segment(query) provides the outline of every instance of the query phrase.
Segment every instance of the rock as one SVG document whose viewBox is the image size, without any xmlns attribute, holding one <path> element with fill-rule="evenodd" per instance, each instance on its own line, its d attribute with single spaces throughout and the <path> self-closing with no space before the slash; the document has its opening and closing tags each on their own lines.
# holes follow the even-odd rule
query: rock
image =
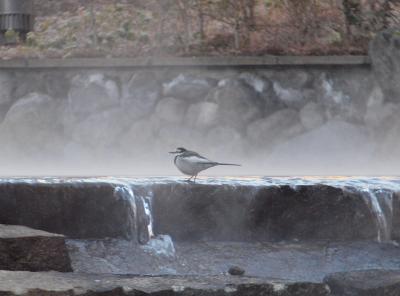
<svg viewBox="0 0 400 296">
<path fill-rule="evenodd" d="M 357 271 L 337 273 L 327 276 L 324 281 L 329 287 L 333 295 L 348 296 L 375 296 L 396 295 L 400 295 L 400 271 L 390 270 L 363 270 L 361 271 Z"/>
<path fill-rule="evenodd" d="M 245 270 L 238 266 L 232 266 L 228 269 L 228 273 L 231 275 L 237 276 L 241 276 L 245 274 Z"/>
<path fill-rule="evenodd" d="M 16 88 L 15 82 L 15 78 L 13 75 L 6 72 L 0 72 L 0 106 L 7 105 L 11 103 L 13 99 L 14 92 L 15 86 Z"/>
<path fill-rule="evenodd" d="M 287 142 L 275 147 L 274 151 L 269 155 L 269 161 L 264 165 L 269 165 L 270 168 L 276 169 L 278 174 L 300 174 L 313 175 L 326 174 L 328 167 L 330 173 L 339 175 L 344 174 L 365 174 L 365 170 L 370 171 L 371 160 L 376 147 L 365 128 L 361 126 L 355 125 L 340 121 L 329 121 L 319 128 L 293 138 Z"/>
<path fill-rule="evenodd" d="M 189 126 L 194 128 L 205 129 L 210 127 L 216 125 L 218 118 L 218 104 L 211 102 L 200 102 L 189 106 L 185 119 L 185 123 Z"/>
<path fill-rule="evenodd" d="M 207 98 L 207 101 L 214 102 L 218 105 L 218 117 L 220 123 L 239 129 L 243 129 L 246 125 L 246 124 L 259 118 L 263 115 L 265 106 L 264 101 L 259 95 L 259 94 L 242 81 L 235 79 L 226 79 L 221 81 L 216 89 L 211 92 Z"/>
<path fill-rule="evenodd" d="M 67 73 L 63 72 L 51 72 L 47 74 L 46 73 L 43 77 L 44 85 L 44 92 L 50 96 L 57 99 L 67 99 L 68 97 L 68 93 L 70 89 L 71 85 L 71 78 Z"/>
<path fill-rule="evenodd" d="M 53 270 L 63 272 L 72 272 L 71 264 L 63 236 L 29 228 L 22 226 L 0 225 L 0 270 L 11 270 L 15 271 L 19 270 L 28 271 L 46 271 Z"/>
<path fill-rule="evenodd" d="M 257 75 L 250 72 L 245 72 L 240 74 L 239 78 L 244 81 L 247 85 L 251 86 L 256 92 L 260 93 L 264 93 L 268 91 L 271 87 L 271 83 L 267 80 L 262 77 Z"/>
<path fill-rule="evenodd" d="M 226 156 L 240 154 L 242 150 L 243 137 L 237 130 L 231 127 L 227 126 L 216 126 L 207 133 L 205 140 L 202 136 L 202 144 L 209 149 L 211 153 L 208 157 L 215 158 L 220 158 L 222 152 L 225 157 L 226 160 Z"/>
<path fill-rule="evenodd" d="M 167 83 L 163 83 L 163 92 L 164 96 L 170 97 L 174 97 L 184 99 L 190 102 L 198 102 L 203 100 L 211 89 L 217 85 L 217 81 L 215 79 L 198 77 L 188 74 L 181 74 Z"/>
<path fill-rule="evenodd" d="M 123 134 L 129 127 L 131 123 L 131 119 L 124 109 L 118 108 L 115 108 L 92 115 L 85 120 L 76 124 L 72 128 L 72 140 L 85 145 L 94 149 L 101 147 L 114 147 L 118 146 L 119 141 Z"/>
<path fill-rule="evenodd" d="M 78 75 L 73 78 L 71 84 L 71 88 L 68 95 L 69 107 L 73 115 L 79 120 L 81 120 L 91 114 L 93 114 L 119 105 L 119 96 L 120 96 L 118 87 L 115 81 L 108 79 L 102 74 L 91 74 L 89 75 Z"/>
<path fill-rule="evenodd" d="M 299 114 L 302 125 L 308 130 L 310 130 L 319 127 L 323 125 L 325 121 L 325 116 L 324 112 L 325 112 L 324 108 L 321 105 L 314 102 L 309 102 L 300 110 Z"/>
<path fill-rule="evenodd" d="M 157 105 L 155 111 L 155 115 L 160 119 L 165 121 L 169 123 L 180 123 L 183 121 L 186 111 L 186 104 L 181 100 L 174 98 L 168 97 L 170 98 L 163 98 Z"/>
<path fill-rule="evenodd" d="M 3 296 L 34 296 L 38 295 L 61 296 L 67 295 L 72 296 L 82 295 L 93 296 L 117 296 L 140 295 L 167 295 L 176 296 L 180 295 L 239 296 L 267 295 L 274 296 L 286 295 L 307 296 L 329 296 L 329 289 L 325 284 L 317 283 L 298 282 L 279 280 L 271 280 L 259 278 L 243 277 L 216 276 L 123 276 L 97 275 L 53 272 L 47 273 L 40 272 L 36 273 L 24 272 L 0 271 L 0 290 Z"/>
<path fill-rule="evenodd" d="M 249 72 L 245 72 L 240 74 L 239 78 L 256 91 L 263 100 L 265 105 L 265 115 L 268 115 L 286 106 L 280 102 L 273 89 L 272 84 L 269 80 L 261 76 Z"/>
<path fill-rule="evenodd" d="M 254 241 L 321 240 L 353 240 L 376 239 L 377 235 L 376 221 L 371 211 L 363 199 L 362 192 L 343 189 L 324 185 L 302 186 L 293 187 L 286 185 L 267 185 L 255 187 L 235 184 L 222 186 L 209 184 L 161 184 L 153 188 L 153 208 L 154 230 L 156 234 L 169 234 L 176 241 Z"/>
<path fill-rule="evenodd" d="M 155 107 L 161 96 L 161 85 L 156 76 L 153 72 L 136 72 L 132 77 L 123 91 L 122 101 L 122 105 L 129 113 L 132 119 L 139 119 L 145 117 L 149 115 L 153 112 Z"/>
<path fill-rule="evenodd" d="M 289 108 L 300 109 L 306 104 L 306 100 L 302 92 L 299 90 L 291 88 L 283 88 L 278 82 L 274 82 L 273 84 L 273 88 L 276 94 L 279 99 L 285 106 Z"/>
<path fill-rule="evenodd" d="M 251 142 L 256 147 L 271 147 L 301 133 L 303 129 L 300 122 L 298 112 L 292 109 L 284 109 L 274 113 L 266 118 L 260 119 L 248 125 L 247 130 L 247 135 Z"/>
<path fill-rule="evenodd" d="M 312 76 L 307 72 L 303 70 L 286 70 L 286 69 L 282 71 L 277 71 L 274 76 L 277 82 L 284 88 L 288 89 L 289 88 L 293 89 L 300 90 L 309 86 L 309 85 L 312 81 Z"/>
<path fill-rule="evenodd" d="M 369 55 L 370 55 L 373 67 L 373 71 L 375 78 L 378 82 L 384 93 L 386 101 L 399 102 L 400 98 L 400 86 L 399 82 L 400 68 L 400 30 L 397 28 L 391 28 L 377 34 L 375 38 L 372 41 L 370 45 Z"/>
<path fill-rule="evenodd" d="M 37 229 L 65 235 L 71 238 L 94 238 L 117 237 L 129 238 L 134 237 L 135 218 L 131 206 L 129 191 L 122 185 L 114 185 L 103 182 L 64 182 L 56 184 L 49 182 L 35 182 L 31 183 L 22 181 L 13 183 L 4 182 L 0 184 L 0 224 L 23 225 Z"/>
<path fill-rule="evenodd" d="M 57 101 L 47 95 L 36 93 L 32 93 L 18 100 L 9 110 L 1 126 L 1 134 L 8 139 L 7 143 L 14 146 L 15 148 L 28 154 L 41 155 L 51 152 L 56 152 L 62 143 L 63 129 L 60 117 L 62 105 Z"/>
</svg>

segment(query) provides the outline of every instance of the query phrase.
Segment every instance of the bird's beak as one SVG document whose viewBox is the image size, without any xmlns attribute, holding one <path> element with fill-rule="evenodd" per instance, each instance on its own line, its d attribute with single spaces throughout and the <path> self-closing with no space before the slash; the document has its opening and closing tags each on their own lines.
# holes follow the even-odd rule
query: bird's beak
<svg viewBox="0 0 400 296">
<path fill-rule="evenodd" d="M 168 152 L 171 154 L 177 154 L 179 152 L 176 151 L 172 151 L 174 152 Z"/>
</svg>

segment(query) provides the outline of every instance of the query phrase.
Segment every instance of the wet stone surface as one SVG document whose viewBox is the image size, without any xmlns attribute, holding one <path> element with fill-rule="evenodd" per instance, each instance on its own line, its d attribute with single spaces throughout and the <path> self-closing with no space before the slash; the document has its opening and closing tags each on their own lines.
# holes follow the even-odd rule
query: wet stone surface
<svg viewBox="0 0 400 296">
<path fill-rule="evenodd" d="M 0 225 L 0 270 L 8 270 L 45 271 L 54 270 L 62 272 L 71 272 L 72 270 L 70 259 L 66 246 L 64 236 L 37 230 L 22 226 Z"/>
<path fill-rule="evenodd" d="M 74 270 L 78 272 L 128 274 L 169 275 L 215 275 L 228 274 L 230 266 L 239 266 L 246 271 L 246 276 L 281 278 L 297 281 L 320 281 L 328 274 L 360 269 L 400 269 L 400 248 L 393 243 L 355 242 L 350 243 L 318 241 L 303 243 L 295 242 L 265 243 L 213 242 L 174 242 L 175 252 L 162 252 L 165 247 L 153 248 L 146 246 L 138 246 L 129 241 L 119 240 L 86 241 L 76 240 L 69 240 L 68 246 Z"/>
</svg>

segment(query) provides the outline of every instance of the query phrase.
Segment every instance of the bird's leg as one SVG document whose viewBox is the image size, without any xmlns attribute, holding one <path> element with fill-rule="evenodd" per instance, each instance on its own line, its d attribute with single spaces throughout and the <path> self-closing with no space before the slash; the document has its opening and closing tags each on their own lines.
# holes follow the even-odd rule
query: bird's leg
<svg viewBox="0 0 400 296">
<path fill-rule="evenodd" d="M 187 182 L 191 182 L 191 180 L 193 177 L 192 175 L 187 181 Z"/>
<path fill-rule="evenodd" d="M 197 175 L 198 174 L 194 175 L 194 182 L 196 182 Z"/>
</svg>

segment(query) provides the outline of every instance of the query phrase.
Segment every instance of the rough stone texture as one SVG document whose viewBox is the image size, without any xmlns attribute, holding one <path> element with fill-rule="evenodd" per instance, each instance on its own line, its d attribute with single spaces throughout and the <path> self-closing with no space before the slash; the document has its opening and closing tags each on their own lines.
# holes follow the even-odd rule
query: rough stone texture
<svg viewBox="0 0 400 296">
<path fill-rule="evenodd" d="M 318 104 L 314 102 L 309 102 L 300 110 L 299 114 L 302 125 L 308 130 L 309 130 L 322 126 L 325 120 L 325 111 L 322 105 Z"/>
<path fill-rule="evenodd" d="M 221 276 L 197 277 L 193 276 L 177 277 L 170 276 L 166 277 L 125 277 L 78 274 L 42 273 L 14 272 L 0 271 L 0 295 L 5 296 L 67 296 L 73 296 L 77 295 L 90 296 L 100 295 L 104 296 L 165 295 L 197 296 L 195 295 L 222 296 L 226 295 L 235 296 L 252 296 L 256 295 L 283 296 L 329 296 L 329 289 L 325 284 L 319 283 L 285 282 L 285 281 L 243 277 Z"/>
<path fill-rule="evenodd" d="M 275 144 L 280 143 L 301 133 L 304 127 L 301 125 L 298 113 L 292 109 L 282 109 L 270 115 L 269 117 L 260 119 L 248 125 L 247 130 L 247 135 L 250 141 L 257 147 L 262 146 L 267 148 L 272 146 Z"/>
<path fill-rule="evenodd" d="M 170 97 L 162 99 L 156 106 L 155 114 L 158 118 L 169 123 L 180 123 L 183 121 L 185 113 L 186 107 L 186 105 L 184 101 L 174 98 Z"/>
<path fill-rule="evenodd" d="M 257 93 L 257 92 L 240 80 L 234 79 L 225 79 L 220 81 L 218 87 L 212 92 L 208 96 L 207 100 L 217 103 L 219 107 L 218 112 L 218 117 L 220 123 L 236 127 L 240 129 L 248 123 L 255 120 L 263 115 L 264 109 L 264 102 Z"/>
<path fill-rule="evenodd" d="M 369 52 L 372 62 L 374 74 L 375 78 L 384 92 L 386 101 L 399 102 L 400 98 L 400 86 L 399 82 L 400 72 L 400 28 L 392 28 L 379 33 L 376 36 L 371 43 Z"/>
<path fill-rule="evenodd" d="M 184 74 L 180 74 L 171 81 L 163 84 L 163 92 L 164 96 L 170 97 L 174 97 L 188 100 L 190 102 L 196 102 L 204 100 L 204 99 L 210 90 L 217 85 L 217 80 L 210 78 L 197 77 L 193 75 Z"/>
<path fill-rule="evenodd" d="M 47 95 L 36 93 L 32 93 L 15 102 L 8 111 L 4 120 L 1 126 L 1 132 L 3 139 L 6 138 L 5 145 L 15 143 L 19 144 L 15 148 L 31 154 L 44 154 L 49 151 L 54 151 L 61 145 L 63 134 L 62 123 L 60 119 L 60 112 L 62 105 L 57 101 Z"/>
<path fill-rule="evenodd" d="M 48 271 L 53 270 L 63 272 L 68 272 L 72 271 L 71 264 L 63 236 L 33 229 L 27 227 L 21 226 L 0 225 L 0 270 L 11 270 L 15 271 L 19 270 L 32 271 Z"/>
<path fill-rule="evenodd" d="M 169 185 L 161 185 L 154 188 L 154 199 L 153 204 L 155 232 L 159 234 L 168 234 L 177 240 L 231 240 L 235 241 L 252 240 L 335 239 L 351 240 L 356 239 L 376 239 L 376 226 L 372 214 L 359 194 L 346 192 L 340 189 L 327 186 L 301 186 L 295 189 L 288 186 L 259 188 L 243 186 L 230 186 L 218 187 L 210 185 L 182 185 L 177 186 Z"/>
<path fill-rule="evenodd" d="M 160 83 L 155 74 L 156 73 L 144 71 L 135 73 L 126 85 L 123 85 L 123 95 L 121 100 L 123 108 L 128 112 L 131 118 L 135 119 L 139 119 L 147 116 L 153 112 L 156 105 L 161 96 L 161 88 Z"/>
<path fill-rule="evenodd" d="M 57 184 L 23 183 L 0 183 L 0 223 L 26 226 L 55 233 L 63 234 L 69 237 L 77 238 L 132 237 L 135 223 L 130 204 L 129 196 L 125 190 L 116 190 L 116 187 L 109 184 L 99 183 L 65 183 Z"/>
<path fill-rule="evenodd" d="M 99 74 L 82 75 L 78 75 L 73 78 L 71 84 L 71 88 L 68 95 L 69 107 L 71 112 L 78 120 L 82 119 L 91 114 L 117 106 L 119 103 L 119 90 L 115 81 L 108 79 L 102 74 L 98 73 Z"/>
<path fill-rule="evenodd" d="M 326 277 L 323 281 L 329 286 L 333 296 L 389 296 L 400 295 L 400 271 L 386 270 L 367 270 L 363 271 L 359 271 L 340 273 L 333 274 Z"/>
</svg>

